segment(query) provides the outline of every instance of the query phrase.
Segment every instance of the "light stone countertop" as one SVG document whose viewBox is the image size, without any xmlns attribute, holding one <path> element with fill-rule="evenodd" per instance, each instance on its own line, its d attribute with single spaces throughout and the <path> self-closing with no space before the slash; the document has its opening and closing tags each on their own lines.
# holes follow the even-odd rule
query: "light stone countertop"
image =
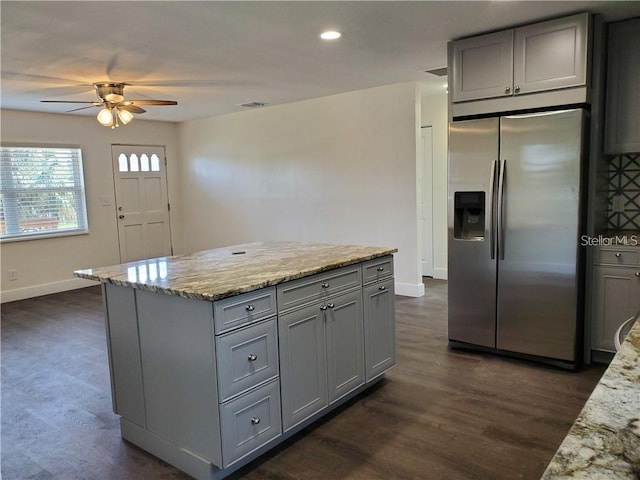
<svg viewBox="0 0 640 480">
<path fill-rule="evenodd" d="M 543 480 L 579 479 L 590 480 L 631 479 L 640 479 L 640 314 L 634 325 L 599 382 L 542 476 Z"/>
<path fill-rule="evenodd" d="M 396 248 L 286 242 L 262 242 L 231 246 L 184 255 L 164 257 L 111 266 L 74 271 L 74 276 L 86 279 L 200 300 L 214 301 L 325 271 L 396 253 Z"/>
</svg>

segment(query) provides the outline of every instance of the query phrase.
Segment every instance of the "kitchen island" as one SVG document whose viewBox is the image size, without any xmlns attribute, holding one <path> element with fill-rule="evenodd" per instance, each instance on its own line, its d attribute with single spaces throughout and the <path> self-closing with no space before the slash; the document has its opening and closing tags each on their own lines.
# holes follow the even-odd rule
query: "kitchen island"
<svg viewBox="0 0 640 480">
<path fill-rule="evenodd" d="M 621 346 L 582 410 L 571 429 L 542 476 L 542 480 L 581 479 L 640 479 L 640 313 Z"/>
<path fill-rule="evenodd" d="M 180 256 L 166 257 L 73 272 L 76 276 L 102 282 L 105 310 L 113 408 L 120 417 L 122 437 L 198 479 L 220 479 L 228 475 L 380 380 L 395 363 L 395 323 L 393 261 L 394 248 L 277 242 L 238 245 Z"/>
</svg>

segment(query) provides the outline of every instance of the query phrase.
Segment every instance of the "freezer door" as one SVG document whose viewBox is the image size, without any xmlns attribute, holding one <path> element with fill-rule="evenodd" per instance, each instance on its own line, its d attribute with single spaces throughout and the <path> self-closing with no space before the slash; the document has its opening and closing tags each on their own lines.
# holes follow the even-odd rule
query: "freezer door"
<svg viewBox="0 0 640 480">
<path fill-rule="evenodd" d="M 450 340 L 495 348 L 496 284 L 496 259 L 492 257 L 492 244 L 495 252 L 495 220 L 494 183 L 496 172 L 491 169 L 497 165 L 499 143 L 498 139 L 499 121 L 495 118 L 450 123 L 449 129 L 449 172 L 448 217 L 448 332 Z"/>
<path fill-rule="evenodd" d="M 497 345 L 499 349 L 571 361 L 575 361 L 578 289 L 577 269 L 579 230 L 583 110 L 568 110 L 566 111 L 505 117 L 501 118 L 501 153 L 503 173 L 501 222 L 502 232 L 498 233 L 500 247 L 498 273 L 498 300 Z"/>
</svg>

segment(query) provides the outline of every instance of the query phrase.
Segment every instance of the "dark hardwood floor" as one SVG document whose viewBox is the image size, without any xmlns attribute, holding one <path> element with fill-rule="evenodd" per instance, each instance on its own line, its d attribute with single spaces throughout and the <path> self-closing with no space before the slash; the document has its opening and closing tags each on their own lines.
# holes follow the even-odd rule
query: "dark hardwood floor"
<svg viewBox="0 0 640 480">
<path fill-rule="evenodd" d="M 354 399 L 324 421 L 304 431 L 231 477 L 244 480 L 311 479 L 538 479 L 603 372 L 604 366 L 591 366 L 576 374 L 516 360 L 448 349 L 446 331 L 446 282 L 427 280 L 427 295 L 422 298 L 397 297 L 397 326 L 398 364 L 375 389 Z M 118 419 L 112 412 L 105 337 L 100 290 L 95 287 L 2 305 L 2 428 L 2 479 L 93 479 L 184 479 L 189 477 L 120 439 Z"/>
</svg>

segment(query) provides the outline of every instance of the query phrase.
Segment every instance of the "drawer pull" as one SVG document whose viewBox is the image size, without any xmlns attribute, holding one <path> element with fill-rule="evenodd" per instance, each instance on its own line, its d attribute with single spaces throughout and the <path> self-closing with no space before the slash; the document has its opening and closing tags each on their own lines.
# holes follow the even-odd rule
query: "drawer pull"
<svg viewBox="0 0 640 480">
<path fill-rule="evenodd" d="M 321 305 L 320 308 L 321 311 L 326 311 L 328 307 L 325 305 Z"/>
<path fill-rule="evenodd" d="M 256 425 L 258 425 L 260 422 L 260 418 L 256 417 L 252 417 L 251 420 L 251 424 Z"/>
<path fill-rule="evenodd" d="M 255 310 L 255 306 L 250 304 L 245 307 L 248 312 L 251 312 Z"/>
<path fill-rule="evenodd" d="M 622 256 L 620 252 L 617 252 L 615 255 L 616 258 L 620 258 Z"/>
<path fill-rule="evenodd" d="M 330 284 L 329 286 L 329 283 L 325 283 L 327 282 L 323 283 L 322 282 L 321 287 L 325 289 L 329 288 Z"/>
<path fill-rule="evenodd" d="M 333 309 L 335 306 L 336 305 L 332 303 L 328 303 L 327 306 L 328 308 Z"/>
<path fill-rule="evenodd" d="M 382 272 L 384 271 L 384 267 L 380 266 L 378 268 L 377 266 L 377 270 L 378 272 Z"/>
<path fill-rule="evenodd" d="M 383 285 L 384 286 L 380 286 L 379 289 L 381 291 L 387 290 L 385 289 L 387 288 Z"/>
<path fill-rule="evenodd" d="M 248 361 L 253 362 L 257 360 L 257 355 L 253 354 L 249 354 L 248 357 Z"/>
<path fill-rule="evenodd" d="M 640 271 L 639 271 L 635 273 L 635 275 L 636 277 L 640 277 Z"/>
</svg>

